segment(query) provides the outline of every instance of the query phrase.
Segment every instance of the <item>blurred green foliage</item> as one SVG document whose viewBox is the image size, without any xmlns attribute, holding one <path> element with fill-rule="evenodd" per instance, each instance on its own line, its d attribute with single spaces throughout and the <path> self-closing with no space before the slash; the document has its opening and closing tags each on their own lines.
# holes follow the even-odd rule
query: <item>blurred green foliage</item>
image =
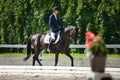
<svg viewBox="0 0 120 80">
<path fill-rule="evenodd" d="M 0 0 L 0 44 L 26 44 L 27 41 L 29 36 L 36 33 L 41 32 L 47 32 L 49 29 L 48 21 L 49 17 L 52 12 L 52 8 L 55 6 L 61 7 L 60 8 L 60 14 L 59 16 L 62 21 L 62 22 L 65 27 L 69 25 L 73 25 L 78 27 L 80 28 L 79 33 L 79 37 L 78 44 L 83 44 L 85 43 L 85 39 L 84 35 L 86 31 L 90 30 L 100 35 L 104 39 L 107 44 L 119 44 L 120 42 L 120 0 Z"/>
</svg>

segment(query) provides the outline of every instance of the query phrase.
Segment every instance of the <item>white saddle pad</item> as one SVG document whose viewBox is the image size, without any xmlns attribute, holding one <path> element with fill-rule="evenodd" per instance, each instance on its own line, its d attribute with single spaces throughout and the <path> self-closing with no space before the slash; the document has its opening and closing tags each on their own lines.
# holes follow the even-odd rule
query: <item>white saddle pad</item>
<svg viewBox="0 0 120 80">
<path fill-rule="evenodd" d="M 52 37 L 48 34 L 46 34 L 44 41 L 44 43 L 49 44 L 50 43 L 50 39 Z M 58 32 L 57 38 L 54 43 L 55 44 L 59 42 L 60 38 L 60 32 Z"/>
</svg>

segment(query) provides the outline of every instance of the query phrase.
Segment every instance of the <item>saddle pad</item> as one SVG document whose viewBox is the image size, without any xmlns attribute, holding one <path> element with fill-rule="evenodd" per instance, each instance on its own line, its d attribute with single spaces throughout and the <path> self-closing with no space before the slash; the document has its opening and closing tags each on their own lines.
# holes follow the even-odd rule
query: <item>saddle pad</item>
<svg viewBox="0 0 120 80">
<path fill-rule="evenodd" d="M 46 34 L 44 41 L 44 43 L 49 44 L 50 42 L 50 38 L 51 38 L 49 34 Z"/>
<path fill-rule="evenodd" d="M 50 38 L 52 37 L 48 34 L 46 34 L 44 41 L 44 43 L 49 44 L 50 42 Z M 60 38 L 60 32 L 58 32 L 57 37 L 57 38 L 53 44 L 55 44 L 59 42 Z"/>
</svg>

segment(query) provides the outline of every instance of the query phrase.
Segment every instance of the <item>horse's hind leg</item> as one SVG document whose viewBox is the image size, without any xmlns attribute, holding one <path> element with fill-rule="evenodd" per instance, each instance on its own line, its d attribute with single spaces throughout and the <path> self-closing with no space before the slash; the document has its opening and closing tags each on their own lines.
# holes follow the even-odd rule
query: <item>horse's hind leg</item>
<svg viewBox="0 0 120 80">
<path fill-rule="evenodd" d="M 37 61 L 41 67 L 42 65 L 38 58 L 38 55 L 34 55 L 33 58 L 33 65 L 32 63 L 33 67 L 35 64 L 36 59 Z"/>
<path fill-rule="evenodd" d="M 38 58 L 39 54 L 41 54 L 41 49 L 37 55 L 37 58 L 36 59 L 40 66 L 42 66 L 42 65 L 39 59 Z"/>
<path fill-rule="evenodd" d="M 74 66 L 73 58 L 70 54 L 69 52 L 64 53 L 71 59 L 71 66 Z"/>
<path fill-rule="evenodd" d="M 37 62 L 38 62 L 41 67 L 42 65 L 38 58 L 37 57 Z"/>
<path fill-rule="evenodd" d="M 33 56 L 33 61 L 32 65 L 35 66 L 36 55 Z"/>
<path fill-rule="evenodd" d="M 42 65 L 39 59 L 38 58 L 38 57 L 41 52 L 41 48 L 40 50 L 38 46 L 36 52 L 36 59 L 39 65 L 42 66 Z"/>
<path fill-rule="evenodd" d="M 41 67 L 42 65 L 40 61 L 39 61 L 38 57 L 41 51 L 39 47 L 36 46 L 35 51 L 35 55 L 33 57 L 33 64 L 32 64 L 34 67 L 35 63 L 36 59 L 38 63 Z"/>
<path fill-rule="evenodd" d="M 55 53 L 55 66 L 57 66 L 58 61 L 59 53 Z"/>
</svg>

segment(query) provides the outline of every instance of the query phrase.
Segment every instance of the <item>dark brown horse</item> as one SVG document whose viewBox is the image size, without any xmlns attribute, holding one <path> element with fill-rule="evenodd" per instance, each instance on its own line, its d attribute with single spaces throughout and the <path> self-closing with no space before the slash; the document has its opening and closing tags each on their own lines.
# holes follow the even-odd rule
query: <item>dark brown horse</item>
<svg viewBox="0 0 120 80">
<path fill-rule="evenodd" d="M 71 60 L 71 66 L 74 66 L 73 57 L 70 55 L 69 50 L 69 39 L 73 39 L 71 40 L 76 44 L 78 36 L 78 28 L 73 26 L 68 26 L 70 27 L 66 27 L 65 29 L 61 34 L 61 40 L 57 43 L 52 46 L 52 52 L 55 53 L 55 66 L 57 66 L 59 53 L 65 53 Z M 27 45 L 27 55 L 24 59 L 25 62 L 30 56 L 31 45 L 32 45 L 35 51 L 35 53 L 33 57 L 33 64 L 31 65 L 35 65 L 35 61 L 36 61 L 40 64 L 39 65 L 43 66 L 42 65 L 39 59 L 38 58 L 39 54 L 41 54 L 41 52 L 43 49 L 47 49 L 48 45 L 49 44 L 44 43 L 44 41 L 46 33 L 37 33 L 39 34 L 35 34 L 31 36 L 30 35 Z"/>
</svg>

